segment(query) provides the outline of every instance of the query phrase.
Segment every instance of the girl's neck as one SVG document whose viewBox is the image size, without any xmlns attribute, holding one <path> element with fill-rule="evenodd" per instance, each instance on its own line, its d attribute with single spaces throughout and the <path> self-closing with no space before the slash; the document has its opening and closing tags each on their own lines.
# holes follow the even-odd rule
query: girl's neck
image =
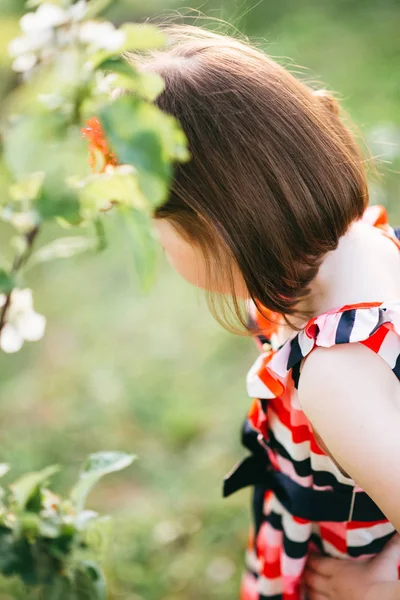
<svg viewBox="0 0 400 600">
<path fill-rule="evenodd" d="M 400 299 L 400 253 L 395 245 L 376 228 L 360 221 L 355 221 L 340 240 L 337 248 L 325 256 L 318 273 L 310 285 L 310 295 L 296 307 L 301 311 L 305 311 L 313 316 L 319 315 L 336 308 L 349 304 Z M 298 328 L 305 325 L 304 319 L 299 318 L 295 319 L 290 319 Z"/>
</svg>

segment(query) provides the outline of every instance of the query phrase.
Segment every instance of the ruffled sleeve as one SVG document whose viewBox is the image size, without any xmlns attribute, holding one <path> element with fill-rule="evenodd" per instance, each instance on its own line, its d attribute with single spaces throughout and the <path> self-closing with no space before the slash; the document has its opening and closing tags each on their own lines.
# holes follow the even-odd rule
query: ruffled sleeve
<svg viewBox="0 0 400 600">
<path fill-rule="evenodd" d="M 349 343 L 361 343 L 368 347 L 386 361 L 396 375 L 400 379 L 400 301 L 365 303 L 345 306 L 337 310 L 330 311 L 311 319 L 301 331 L 293 336 L 278 350 L 261 354 L 248 373 L 247 382 L 248 394 L 254 398 L 269 399 L 281 396 L 286 388 L 293 371 L 308 354 L 316 347 L 331 347 L 335 345 Z"/>
</svg>

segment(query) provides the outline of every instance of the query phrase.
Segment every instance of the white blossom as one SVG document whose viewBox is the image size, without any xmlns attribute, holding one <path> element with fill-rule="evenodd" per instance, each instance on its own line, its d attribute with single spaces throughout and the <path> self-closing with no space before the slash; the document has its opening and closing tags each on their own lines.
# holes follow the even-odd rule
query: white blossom
<svg viewBox="0 0 400 600">
<path fill-rule="evenodd" d="M 37 61 L 36 55 L 32 53 L 27 53 L 29 54 L 24 54 L 18 57 L 13 61 L 12 65 L 12 69 L 17 72 L 23 73 L 28 71 L 32 69 L 35 65 Z"/>
<path fill-rule="evenodd" d="M 114 85 L 116 80 L 116 73 L 108 73 L 106 74 L 102 72 L 95 72 L 95 93 L 100 94 L 107 94 L 107 95 L 111 94 Z"/>
<path fill-rule="evenodd" d="M 15 57 L 30 51 L 31 49 L 28 38 L 23 36 L 19 36 L 10 41 L 8 47 L 8 51 L 10 56 Z"/>
<path fill-rule="evenodd" d="M 36 11 L 26 13 L 20 20 L 20 25 L 23 32 L 28 34 L 53 28 L 66 23 L 69 19 L 68 12 L 53 4 L 45 3 L 40 5 Z"/>
<path fill-rule="evenodd" d="M 80 21 L 86 16 L 87 10 L 87 4 L 86 0 L 80 0 L 68 8 L 68 14 L 71 20 L 75 22 Z"/>
<path fill-rule="evenodd" d="M 36 341 L 42 338 L 45 330 L 46 322 L 45 317 L 34 311 L 33 306 L 32 291 L 29 289 L 22 289 L 15 288 L 11 293 L 11 300 L 6 315 L 6 322 L 0 334 L 0 347 L 4 352 L 9 353 L 17 352 L 22 346 L 25 341 Z M 0 306 L 4 306 L 6 299 L 5 294 L 0 294 Z"/>
<path fill-rule="evenodd" d="M 110 175 L 116 174 L 124 176 L 133 174 L 137 171 L 133 165 L 125 164 L 121 164 L 123 165 L 107 165 L 105 169 L 105 173 L 112 174 Z"/>
<path fill-rule="evenodd" d="M 34 31 L 28 35 L 24 36 L 19 36 L 11 41 L 8 47 L 9 54 L 14 57 L 22 56 L 22 55 L 39 51 L 52 43 L 53 39 L 53 34 L 51 29 L 47 30 L 39 31 L 40 32 Z"/>
<path fill-rule="evenodd" d="M 82 24 L 80 31 L 80 40 L 84 43 L 92 45 L 93 49 L 113 51 L 117 51 L 121 49 L 125 41 L 126 37 L 125 33 L 121 30 L 116 29 L 112 23 L 108 22 L 87 21 Z"/>
<path fill-rule="evenodd" d="M 41 4 L 35 12 L 26 13 L 20 20 L 20 26 L 24 35 L 12 39 L 8 47 L 9 54 L 16 59 L 13 64 L 13 69 L 18 72 L 25 72 L 31 70 L 39 59 L 45 59 L 51 57 L 57 47 L 67 44 L 78 37 L 81 20 L 85 17 L 87 10 L 87 4 L 85 0 L 80 0 L 67 9 L 48 3 Z"/>
</svg>

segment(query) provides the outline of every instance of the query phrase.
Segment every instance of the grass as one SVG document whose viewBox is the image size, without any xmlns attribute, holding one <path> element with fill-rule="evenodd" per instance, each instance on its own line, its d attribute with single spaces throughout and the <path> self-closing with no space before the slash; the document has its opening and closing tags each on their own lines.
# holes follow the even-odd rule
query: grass
<svg viewBox="0 0 400 600">
<path fill-rule="evenodd" d="M 249 492 L 242 492 L 227 500 L 221 498 L 221 478 L 244 453 L 239 444 L 239 428 L 250 403 L 245 390 L 245 373 L 257 353 L 251 341 L 227 334 L 212 320 L 199 293 L 183 282 L 164 264 L 149 296 L 139 296 L 134 280 L 131 250 L 111 221 L 109 227 L 110 248 L 103 255 L 56 263 L 32 271 L 28 282 L 35 289 L 35 307 L 48 317 L 48 331 L 43 342 L 26 346 L 18 356 L 0 356 L 0 387 L 2 427 L 0 431 L 1 460 L 13 464 L 12 476 L 56 462 L 66 466 L 54 483 L 65 492 L 87 453 L 103 449 L 118 449 L 136 453 L 140 457 L 129 470 L 106 479 L 90 499 L 90 506 L 116 515 L 115 535 L 106 562 L 111 600 L 232 600 L 237 594 L 248 523 Z M 371 186 L 372 198 L 388 205 L 394 224 L 400 224 L 399 191 L 399 83 L 397 71 L 399 13 L 395 2 L 349 1 L 324 2 L 287 0 L 260 3 L 243 16 L 250 3 L 218 0 L 191 4 L 211 15 L 234 19 L 241 30 L 257 38 L 264 38 L 264 48 L 294 69 L 342 94 L 344 105 L 372 145 L 373 153 L 386 160 L 390 149 L 392 164 L 381 162 L 382 177 Z M 138 5 L 127 1 L 112 6 L 116 20 L 148 16 L 178 5 L 153 0 L 146 7 L 147 13 L 139 13 Z M 5 583 L 0 586 L 0 600 L 23 599 Z M 7 15 L 7 31 L 14 26 Z M 15 4 L 7 2 L 9 14 Z M 294 65 L 306 65 L 306 71 Z"/>
</svg>

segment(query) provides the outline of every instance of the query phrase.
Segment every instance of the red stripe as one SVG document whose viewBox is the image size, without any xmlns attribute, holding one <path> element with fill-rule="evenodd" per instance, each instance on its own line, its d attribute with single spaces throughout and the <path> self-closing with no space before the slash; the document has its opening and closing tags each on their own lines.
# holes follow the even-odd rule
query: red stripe
<svg viewBox="0 0 400 600">
<path fill-rule="evenodd" d="M 375 525 L 385 524 L 388 523 L 388 522 L 387 518 L 383 520 L 366 522 L 362 522 L 352 521 L 347 524 L 347 529 L 349 530 L 353 530 L 365 528 L 369 528 Z"/>
<path fill-rule="evenodd" d="M 367 339 L 361 342 L 361 343 L 375 352 L 378 353 L 381 346 L 385 338 L 389 331 L 389 329 L 385 326 L 380 326 L 377 332 Z"/>
<path fill-rule="evenodd" d="M 342 538 L 323 525 L 320 525 L 320 530 L 321 538 L 329 543 L 333 546 L 339 551 L 343 553 L 347 553 L 347 547 L 346 540 Z"/>
<path fill-rule="evenodd" d="M 313 435 L 310 439 L 310 449 L 314 454 L 321 455 L 325 455 L 326 457 L 326 454 L 323 449 L 319 446 L 314 436 Z"/>
<path fill-rule="evenodd" d="M 259 378 L 267 387 L 271 391 L 274 396 L 280 396 L 284 391 L 284 385 L 268 371 L 268 364 L 274 355 L 274 352 L 271 352 L 262 358 L 262 364 L 257 374 Z"/>
<path fill-rule="evenodd" d="M 300 592 L 296 592 L 294 593 L 283 593 L 283 600 L 300 600 Z"/>
<path fill-rule="evenodd" d="M 291 413 L 284 406 L 282 400 L 276 398 L 271 401 L 270 405 L 281 422 L 284 425 L 290 430 L 292 434 L 292 438 L 294 443 L 301 443 L 305 441 L 309 441 L 312 436 L 310 430 L 310 428 L 306 425 L 297 426 L 293 426 L 291 422 Z"/>
<path fill-rule="evenodd" d="M 281 576 L 281 570 L 280 559 L 279 561 L 271 562 L 265 562 L 263 566 L 263 575 L 267 578 L 273 579 Z"/>
</svg>

